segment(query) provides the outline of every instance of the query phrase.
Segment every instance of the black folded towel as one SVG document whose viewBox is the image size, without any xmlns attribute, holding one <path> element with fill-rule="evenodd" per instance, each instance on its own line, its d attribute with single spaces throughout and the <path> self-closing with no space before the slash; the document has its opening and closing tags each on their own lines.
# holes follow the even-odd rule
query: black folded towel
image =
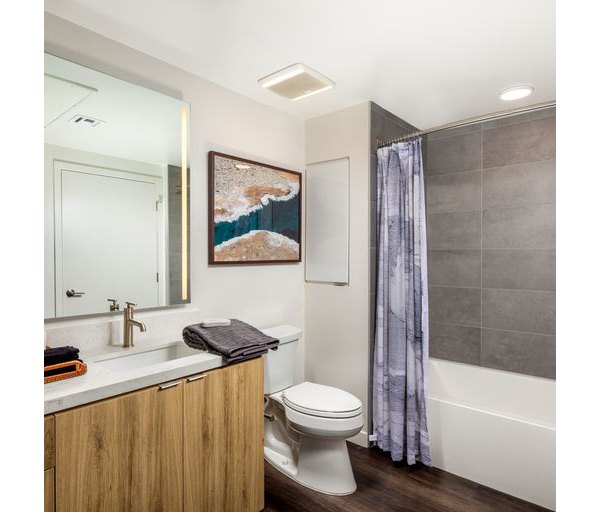
<svg viewBox="0 0 600 512">
<path fill-rule="evenodd" d="M 227 364 L 259 356 L 265 353 L 270 349 L 276 349 L 279 343 L 278 339 L 268 336 L 251 325 L 233 318 L 230 326 L 203 327 L 199 324 L 195 324 L 185 327 L 182 334 L 184 340 L 187 345 L 193 348 L 204 350 L 221 355 Z"/>
<path fill-rule="evenodd" d="M 69 361 L 75 360 L 79 358 L 79 349 L 71 346 L 65 346 L 61 347 L 49 348 L 44 350 L 44 366 L 49 366 Z"/>
</svg>

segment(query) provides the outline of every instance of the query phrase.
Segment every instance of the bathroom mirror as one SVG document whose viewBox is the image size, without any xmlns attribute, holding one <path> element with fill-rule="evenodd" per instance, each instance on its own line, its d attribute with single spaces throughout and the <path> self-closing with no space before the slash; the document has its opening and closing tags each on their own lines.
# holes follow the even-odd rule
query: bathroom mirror
<svg viewBox="0 0 600 512">
<path fill-rule="evenodd" d="M 190 108 L 187 103 L 49 54 L 45 54 L 44 84 L 45 100 L 44 141 L 45 219 L 45 318 L 68 317 L 122 311 L 127 300 L 136 303 L 138 308 L 156 308 L 190 302 L 189 275 L 189 183 L 188 152 Z"/>
</svg>

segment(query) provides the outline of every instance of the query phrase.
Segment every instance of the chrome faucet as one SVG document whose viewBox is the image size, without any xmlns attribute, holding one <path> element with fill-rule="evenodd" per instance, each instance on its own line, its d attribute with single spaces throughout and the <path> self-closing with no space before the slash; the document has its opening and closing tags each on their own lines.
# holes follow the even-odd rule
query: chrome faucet
<svg viewBox="0 0 600 512">
<path fill-rule="evenodd" d="M 144 323 L 140 321 L 133 319 L 134 307 L 136 304 L 132 302 L 126 301 L 126 306 L 124 309 L 124 324 L 123 347 L 129 348 L 134 346 L 133 339 L 133 327 L 136 326 L 140 329 L 140 332 L 146 332 L 146 327 Z"/>
</svg>

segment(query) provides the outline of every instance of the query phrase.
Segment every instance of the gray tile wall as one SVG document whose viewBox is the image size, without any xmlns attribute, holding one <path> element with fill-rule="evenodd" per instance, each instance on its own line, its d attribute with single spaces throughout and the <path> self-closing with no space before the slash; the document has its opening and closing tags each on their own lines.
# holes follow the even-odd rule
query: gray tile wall
<svg viewBox="0 0 600 512">
<path fill-rule="evenodd" d="M 426 139 L 426 190 L 430 310 L 430 353 L 432 357 L 547 378 L 555 378 L 555 109 L 538 111 L 431 134 Z"/>
</svg>

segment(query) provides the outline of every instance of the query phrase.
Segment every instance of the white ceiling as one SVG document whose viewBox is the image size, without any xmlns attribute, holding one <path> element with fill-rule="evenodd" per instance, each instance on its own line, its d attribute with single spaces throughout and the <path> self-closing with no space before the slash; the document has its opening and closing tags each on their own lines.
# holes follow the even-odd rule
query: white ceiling
<svg viewBox="0 0 600 512">
<path fill-rule="evenodd" d="M 44 5 L 47 11 L 196 74 L 244 95 L 304 119 L 313 117 L 367 100 L 372 100 L 420 128 L 426 128 L 468 117 L 555 99 L 555 4 L 551 0 L 250 0 L 47 0 Z M 296 102 L 285 100 L 259 87 L 257 79 L 295 62 L 302 62 L 316 69 L 338 83 L 334 89 Z M 496 93 L 504 87 L 523 82 L 533 84 L 537 90 L 529 98 L 509 103 L 500 101 Z"/>
<path fill-rule="evenodd" d="M 46 116 L 51 123 L 45 122 L 44 139 L 46 143 L 148 163 L 181 165 L 181 116 L 180 109 L 185 103 L 165 95 L 118 79 L 46 53 L 44 59 L 45 76 L 56 77 L 51 81 L 45 80 L 45 98 Z M 77 115 L 103 120 L 97 127 L 87 127 L 73 124 L 70 120 Z M 78 85 L 75 91 L 67 89 L 69 83 Z"/>
</svg>

